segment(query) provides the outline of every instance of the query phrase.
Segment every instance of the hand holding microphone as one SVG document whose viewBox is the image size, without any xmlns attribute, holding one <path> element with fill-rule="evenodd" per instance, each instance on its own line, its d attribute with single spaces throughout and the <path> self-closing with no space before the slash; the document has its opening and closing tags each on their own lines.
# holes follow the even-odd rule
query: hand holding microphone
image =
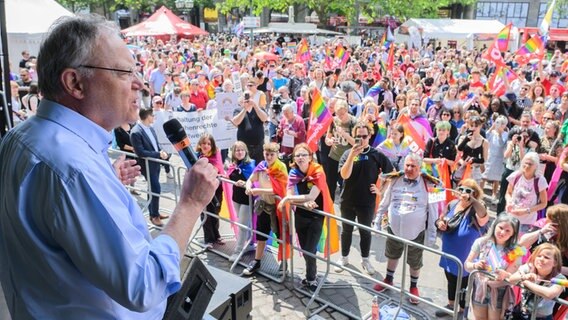
<svg viewBox="0 0 568 320">
<path fill-rule="evenodd" d="M 190 169 L 196 164 L 198 160 L 197 156 L 193 150 L 190 143 L 189 139 L 182 125 L 177 119 L 173 118 L 165 122 L 163 125 L 164 130 L 167 137 L 179 154 L 187 168 Z M 218 199 L 214 196 L 211 200 L 211 202 L 215 207 L 219 207 L 220 203 Z"/>
</svg>

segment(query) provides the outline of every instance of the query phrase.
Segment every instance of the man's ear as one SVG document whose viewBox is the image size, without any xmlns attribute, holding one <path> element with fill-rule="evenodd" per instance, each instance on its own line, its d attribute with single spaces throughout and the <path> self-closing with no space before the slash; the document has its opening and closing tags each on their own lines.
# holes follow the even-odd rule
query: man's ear
<svg viewBox="0 0 568 320">
<path fill-rule="evenodd" d="M 62 73 L 60 79 L 63 89 L 66 94 L 71 96 L 76 99 L 83 99 L 85 95 L 85 87 L 84 85 L 85 77 L 80 74 L 77 69 L 71 68 L 66 68 Z"/>
</svg>

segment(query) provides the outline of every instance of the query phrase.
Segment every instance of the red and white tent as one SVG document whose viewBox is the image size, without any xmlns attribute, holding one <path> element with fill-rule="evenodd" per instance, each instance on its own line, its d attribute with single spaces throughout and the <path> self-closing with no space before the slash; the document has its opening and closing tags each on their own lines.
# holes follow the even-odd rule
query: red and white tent
<svg viewBox="0 0 568 320">
<path fill-rule="evenodd" d="M 176 35 L 180 38 L 190 38 L 195 36 L 206 35 L 209 33 L 183 20 L 177 16 L 170 10 L 164 6 L 161 6 L 154 14 L 144 21 L 121 31 L 126 36 L 132 37 L 141 36 L 149 36 L 162 37 Z"/>
</svg>

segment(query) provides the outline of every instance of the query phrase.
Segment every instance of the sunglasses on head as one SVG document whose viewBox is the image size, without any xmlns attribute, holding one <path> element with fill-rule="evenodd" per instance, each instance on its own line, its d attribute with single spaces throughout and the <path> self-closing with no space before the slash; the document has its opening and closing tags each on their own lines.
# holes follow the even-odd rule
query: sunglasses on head
<svg viewBox="0 0 568 320">
<path fill-rule="evenodd" d="M 459 187 L 458 190 L 459 192 L 468 194 L 472 194 L 474 191 L 473 189 L 465 187 Z"/>
</svg>

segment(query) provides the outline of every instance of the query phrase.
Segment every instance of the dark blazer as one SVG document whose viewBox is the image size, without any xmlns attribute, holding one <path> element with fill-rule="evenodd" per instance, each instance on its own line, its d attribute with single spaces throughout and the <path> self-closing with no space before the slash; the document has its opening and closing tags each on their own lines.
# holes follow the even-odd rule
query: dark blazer
<svg viewBox="0 0 568 320">
<path fill-rule="evenodd" d="M 158 151 L 155 150 L 150 139 L 140 124 L 136 124 L 132 129 L 130 139 L 135 152 L 138 157 L 143 158 L 153 158 L 160 159 L 160 152 L 161 150 L 158 143 Z M 156 162 L 150 161 L 149 163 L 150 175 L 159 175 L 160 168 L 160 164 Z M 141 159 L 140 162 L 142 174 L 146 176 L 146 161 Z M 156 133 L 152 127 L 150 129 L 157 143 L 158 139 Z"/>
</svg>

